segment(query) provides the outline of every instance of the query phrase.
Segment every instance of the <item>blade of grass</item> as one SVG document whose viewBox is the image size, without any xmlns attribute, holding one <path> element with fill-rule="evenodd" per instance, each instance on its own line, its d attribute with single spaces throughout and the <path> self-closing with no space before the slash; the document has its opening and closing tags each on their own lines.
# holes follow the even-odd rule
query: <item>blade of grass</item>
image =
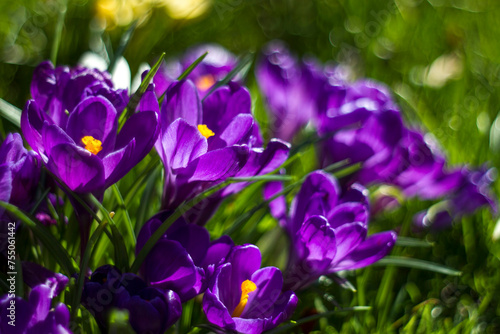
<svg viewBox="0 0 500 334">
<path fill-rule="evenodd" d="M 336 314 L 348 312 L 354 312 L 367 311 L 371 310 L 371 306 L 353 306 L 355 307 L 342 308 L 337 310 L 333 310 L 317 314 L 303 318 L 297 321 L 293 321 L 293 322 L 282 326 L 268 332 L 268 334 L 274 334 L 286 332 L 290 332 L 291 329 L 297 327 L 301 325 L 321 318 L 328 317 Z"/>
<path fill-rule="evenodd" d="M 419 247 L 428 248 L 433 247 L 434 244 L 427 241 L 414 238 L 406 237 L 398 237 L 396 241 L 396 246 L 409 247 Z"/>
<path fill-rule="evenodd" d="M 110 224 L 111 229 L 112 233 L 112 242 L 115 249 L 115 253 L 116 263 L 120 270 L 124 272 L 128 272 L 129 266 L 129 260 L 128 256 L 127 249 L 124 242 L 123 237 L 117 228 L 115 223 L 113 219 L 110 215 L 108 210 L 92 195 L 88 196 L 94 205 L 100 209 L 105 218 Z"/>
<path fill-rule="evenodd" d="M 20 122 L 22 111 L 18 108 L 4 100 L 0 98 L 0 115 L 15 125 L 20 128 Z"/>
<path fill-rule="evenodd" d="M 56 25 L 54 35 L 54 39 L 51 50 L 51 55 L 50 57 L 52 64 L 56 65 L 57 57 L 61 40 L 62 38 L 62 32 L 64 24 L 64 22 L 67 10 L 67 0 L 63 0 L 61 4 L 61 7 L 59 11 Z"/>
<path fill-rule="evenodd" d="M 128 118 L 134 113 L 137 106 L 139 102 L 146 90 L 154 76 L 157 72 L 161 65 L 167 53 L 163 52 L 156 63 L 146 75 L 136 92 L 132 95 L 127 106 L 120 116 L 119 119 L 119 127 L 120 129 Z"/>
<path fill-rule="evenodd" d="M 462 272 L 439 264 L 423 260 L 413 258 L 398 256 L 388 256 L 384 258 L 373 264 L 373 266 L 388 266 L 405 267 L 415 269 L 425 270 L 443 274 L 453 276 L 461 276 Z"/>
<path fill-rule="evenodd" d="M 15 206 L 0 200 L 0 206 L 4 208 L 9 212 L 20 219 L 33 233 L 41 242 L 48 251 L 56 259 L 58 263 L 65 272 L 68 277 L 76 273 L 78 267 L 74 262 L 67 252 L 57 240 L 43 225 Z"/>
<path fill-rule="evenodd" d="M 125 220 L 125 225 L 127 232 L 129 236 L 129 241 L 131 245 L 135 245 L 136 241 L 136 237 L 131 219 L 123 198 L 123 197 L 117 185 L 115 183 L 112 187 L 113 192 L 118 203 L 118 206 Z"/>
<path fill-rule="evenodd" d="M 201 63 L 208 54 L 208 51 L 206 52 L 195 60 L 177 79 L 179 81 L 183 80 L 184 79 Z M 161 105 L 164 99 L 166 92 L 167 91 L 163 92 L 159 99 L 159 104 Z"/>
<path fill-rule="evenodd" d="M 251 53 L 247 53 L 247 54 L 241 57 L 241 59 L 235 67 L 235 68 L 228 73 L 223 79 L 219 81 L 215 84 L 212 87 L 206 94 L 203 98 L 202 102 L 211 94 L 218 88 L 228 83 L 243 69 L 250 64 L 253 60 L 253 54 Z"/>
<path fill-rule="evenodd" d="M 105 229 L 107 225 L 106 221 L 99 225 L 90 238 L 85 249 L 80 272 L 78 276 L 76 287 L 76 291 L 74 295 L 74 298 L 71 309 L 72 317 L 74 319 L 76 315 L 79 308 L 80 301 L 83 290 L 83 285 L 85 281 L 87 270 L 91 256 L 92 251 L 94 248 L 94 246 L 97 242 Z"/>
<path fill-rule="evenodd" d="M 127 47 L 129 43 L 137 25 L 137 20 L 136 20 L 132 22 L 130 26 L 122 36 L 120 40 L 120 43 L 115 53 L 114 53 L 107 70 L 110 74 L 113 71 L 117 61 L 122 55 Z"/>
</svg>

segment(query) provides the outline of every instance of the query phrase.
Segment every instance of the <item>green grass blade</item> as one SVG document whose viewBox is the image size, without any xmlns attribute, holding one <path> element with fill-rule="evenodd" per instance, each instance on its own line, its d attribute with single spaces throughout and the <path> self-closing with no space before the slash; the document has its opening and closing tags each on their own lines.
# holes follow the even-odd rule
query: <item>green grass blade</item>
<svg viewBox="0 0 500 334">
<path fill-rule="evenodd" d="M 76 315 L 77 311 L 79 308 L 81 296 L 83 291 L 83 287 L 92 251 L 95 245 L 99 239 L 107 225 L 107 222 L 104 222 L 99 225 L 90 238 L 83 255 L 82 263 L 80 272 L 78 276 L 76 287 L 76 291 L 74 295 L 74 298 L 71 309 L 72 317 L 73 319 Z"/>
<path fill-rule="evenodd" d="M 63 0 L 58 16 L 54 34 L 54 38 L 51 50 L 51 55 L 50 57 L 52 64 L 56 65 L 57 57 L 62 37 L 62 32 L 64 25 L 65 18 L 67 10 L 67 0 Z"/>
<path fill-rule="evenodd" d="M 39 222 L 31 217 L 15 206 L 0 200 L 0 206 L 4 208 L 9 212 L 19 218 L 33 233 L 41 242 L 48 251 L 57 261 L 67 276 L 71 276 L 77 272 L 77 266 L 67 252 L 53 235 Z"/>
<path fill-rule="evenodd" d="M 203 101 L 218 88 L 228 83 L 242 70 L 253 62 L 254 57 L 252 53 L 247 53 L 247 54 L 243 56 L 234 69 L 229 72 L 223 79 L 219 81 L 215 84 L 212 87 L 206 94 L 203 98 L 202 101 Z"/>
<path fill-rule="evenodd" d="M 373 266 L 390 266 L 403 267 L 422 270 L 425 270 L 443 274 L 453 276 L 461 276 L 462 272 L 439 264 L 423 260 L 413 258 L 396 256 L 388 256 L 384 258 L 373 264 Z"/>
<path fill-rule="evenodd" d="M 149 84 L 160 67 L 167 53 L 163 52 L 156 63 L 146 75 L 144 79 L 135 93 L 131 97 L 127 106 L 120 116 L 119 121 L 119 128 L 121 128 L 127 119 L 134 113 L 137 106 L 139 102 L 146 90 Z"/>
<path fill-rule="evenodd" d="M 201 63 L 208 54 L 208 51 L 206 52 L 195 60 L 177 79 L 179 81 L 183 80 L 184 79 Z M 165 90 L 159 99 L 159 104 L 161 105 L 164 99 L 166 92 Z"/>
<path fill-rule="evenodd" d="M 433 247 L 433 243 L 431 243 L 425 240 L 415 239 L 417 238 L 403 237 L 398 237 L 396 241 L 396 246 L 409 247 L 419 247 L 428 248 Z"/>
<path fill-rule="evenodd" d="M 123 198 L 123 197 L 117 185 L 115 183 L 112 187 L 113 192 L 118 203 L 118 205 L 123 216 L 125 221 L 125 226 L 127 230 L 128 235 L 128 239 L 131 244 L 131 245 L 135 245 L 136 241 L 136 237 L 131 219 Z"/>
<path fill-rule="evenodd" d="M 110 215 L 108 210 L 91 194 L 89 197 L 92 203 L 97 207 L 98 207 L 105 218 L 110 224 L 111 229 L 112 233 L 112 242 L 115 249 L 115 253 L 116 263 L 119 269 L 123 271 L 123 272 L 127 272 L 129 268 L 129 260 L 126 246 L 125 245 L 123 237 L 117 228 L 115 223 L 113 219 Z"/>
<path fill-rule="evenodd" d="M 122 36 L 118 47 L 111 60 L 107 70 L 110 74 L 113 71 L 117 61 L 122 55 L 127 47 L 135 30 L 137 26 L 137 20 L 136 20 L 132 22 L 130 26 Z"/>
<path fill-rule="evenodd" d="M 18 108 L 4 100 L 0 98 L 0 115 L 15 125 L 20 128 L 20 122 L 22 111 Z"/>
</svg>

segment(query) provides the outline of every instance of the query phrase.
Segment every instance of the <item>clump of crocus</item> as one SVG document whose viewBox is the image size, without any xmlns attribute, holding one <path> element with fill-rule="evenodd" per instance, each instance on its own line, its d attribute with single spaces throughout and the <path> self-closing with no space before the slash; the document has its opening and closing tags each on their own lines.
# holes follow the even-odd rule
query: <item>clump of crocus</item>
<svg viewBox="0 0 500 334">
<path fill-rule="evenodd" d="M 163 209 L 174 210 L 184 201 L 192 198 L 206 189 L 231 177 L 238 176 L 251 176 L 265 174 L 280 166 L 288 158 L 289 144 L 273 139 L 264 150 L 257 123 L 251 115 L 251 99 L 247 89 L 235 83 L 217 89 L 201 103 L 197 90 L 190 80 L 173 83 L 168 89 L 161 110 L 161 132 L 155 147 L 165 167 L 165 184 L 163 196 Z M 231 185 L 212 197 L 210 205 L 203 209 L 191 220 L 203 224 L 212 214 L 207 211 L 213 211 L 225 195 L 241 190 L 242 185 Z"/>
<path fill-rule="evenodd" d="M 104 331 L 108 328 L 108 318 L 112 309 L 120 309 L 129 311 L 129 323 L 136 333 L 144 334 L 149 333 L 162 334 L 179 319 L 182 311 L 181 301 L 177 294 L 170 290 L 165 290 L 148 287 L 146 283 L 136 275 L 129 273 L 122 274 L 116 267 L 105 265 L 95 270 L 89 280 L 85 283 L 81 301 L 86 308 L 95 318 L 100 328 Z"/>
<path fill-rule="evenodd" d="M 37 66 L 31 88 L 33 99 L 27 102 L 21 117 L 21 128 L 25 138 L 35 152 L 39 154 L 47 168 L 73 191 L 79 193 L 93 193 L 98 195 L 122 177 L 149 153 L 158 135 L 158 103 L 151 87 L 144 95 L 138 107 L 139 112 L 131 116 L 118 134 L 118 119 L 128 99 L 125 90 L 114 90 L 108 74 L 100 71 L 81 68 L 54 67 L 48 61 Z"/>
<path fill-rule="evenodd" d="M 290 318 L 294 311 L 298 300 L 295 294 L 290 290 L 283 292 L 283 279 L 280 269 L 273 267 L 261 268 L 261 255 L 259 249 L 253 245 L 243 245 L 234 247 L 223 265 L 218 268 L 210 281 L 202 302 L 204 312 L 209 322 L 229 331 L 248 334 L 258 334 L 271 329 Z"/>
<path fill-rule="evenodd" d="M 31 334 L 40 333 L 66 334 L 71 333 L 70 326 L 70 315 L 67 306 L 62 303 L 58 303 L 54 308 L 51 307 L 52 299 L 57 295 L 56 291 L 57 285 L 40 284 L 33 287 L 29 295 L 29 299 L 25 300 L 19 297 L 14 297 L 8 294 L 0 298 L 0 333 L 7 333 Z"/>
<path fill-rule="evenodd" d="M 345 270 L 353 270 L 367 266 L 386 256 L 391 250 L 396 240 L 396 234 L 391 231 L 379 233 L 367 237 L 369 215 L 367 190 L 359 184 L 355 184 L 343 194 L 336 179 L 322 171 L 317 171 L 308 175 L 299 192 L 293 200 L 289 215 L 287 215 L 286 204 L 283 198 L 279 198 L 271 203 L 272 213 L 275 214 L 290 237 L 290 251 L 288 263 L 285 273 L 285 287 L 294 290 L 308 286 L 322 275 L 326 275 Z M 266 188 L 266 197 L 270 198 L 277 188 Z"/>
<path fill-rule="evenodd" d="M 311 60 L 300 62 L 288 51 L 284 44 L 277 40 L 265 46 L 263 54 L 256 66 L 255 75 L 261 91 L 267 103 L 271 119 L 270 129 L 273 136 L 290 142 L 297 132 L 309 122 L 317 112 L 318 105 L 317 100 L 327 83 L 327 77 L 322 74 L 320 68 Z"/>
<path fill-rule="evenodd" d="M 209 232 L 203 227 L 192 224 L 187 224 L 182 217 L 173 224 L 155 245 L 146 258 L 141 269 L 141 273 L 149 285 L 154 287 L 173 290 L 179 295 L 182 301 L 186 301 L 205 291 L 207 283 L 217 266 L 223 262 L 234 244 L 227 235 L 211 242 Z M 157 215 L 148 221 L 142 228 L 137 240 L 136 253 L 140 251 L 151 235 L 156 231 L 169 213 L 165 212 Z"/>
<path fill-rule="evenodd" d="M 216 44 L 201 44 L 187 50 L 185 54 L 179 59 L 173 59 L 162 65 L 152 81 L 155 83 L 155 91 L 160 96 L 165 92 L 171 83 L 175 82 L 180 75 L 195 61 L 206 52 L 208 52 L 203 61 L 196 66 L 187 77 L 195 84 L 200 96 L 204 96 L 213 85 L 225 78 L 236 65 L 237 61 L 236 57 L 230 52 L 221 46 Z M 238 75 L 233 80 L 238 81 Z"/>
</svg>

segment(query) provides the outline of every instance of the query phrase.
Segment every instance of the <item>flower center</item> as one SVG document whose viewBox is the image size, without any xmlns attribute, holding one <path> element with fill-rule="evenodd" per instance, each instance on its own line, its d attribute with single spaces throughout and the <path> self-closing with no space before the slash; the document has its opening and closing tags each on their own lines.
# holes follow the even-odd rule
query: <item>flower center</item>
<svg viewBox="0 0 500 334">
<path fill-rule="evenodd" d="M 254 291 L 258 288 L 257 287 L 255 283 L 249 280 L 245 280 L 241 285 L 241 288 L 242 292 L 239 304 L 237 305 L 232 314 L 232 317 L 240 317 L 247 303 L 249 298 L 248 294 Z"/>
<path fill-rule="evenodd" d="M 215 133 L 206 126 L 208 125 L 202 124 L 197 125 L 198 129 L 203 136 L 208 139 L 210 137 L 215 135 Z"/>
<path fill-rule="evenodd" d="M 85 136 L 81 139 L 85 147 L 85 149 L 92 153 L 92 154 L 97 155 L 102 149 L 102 142 L 99 140 L 91 136 Z"/>
<path fill-rule="evenodd" d="M 211 74 L 207 74 L 207 75 L 202 76 L 197 79 L 195 84 L 197 88 L 201 91 L 205 91 L 212 87 L 215 83 L 215 79 Z"/>
</svg>

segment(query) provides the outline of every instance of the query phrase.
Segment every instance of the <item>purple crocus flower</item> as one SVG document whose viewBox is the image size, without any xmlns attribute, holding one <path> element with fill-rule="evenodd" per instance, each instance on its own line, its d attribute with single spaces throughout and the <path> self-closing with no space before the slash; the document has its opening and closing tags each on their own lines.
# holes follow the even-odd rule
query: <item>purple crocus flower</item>
<svg viewBox="0 0 500 334">
<path fill-rule="evenodd" d="M 158 105 L 152 87 L 145 93 L 138 107 L 139 112 L 131 116 L 118 134 L 118 118 L 125 105 L 127 95 L 122 91 L 113 89 L 108 75 L 100 71 L 78 68 L 71 70 L 65 67 L 53 68 L 50 63 L 44 62 L 35 71 L 32 86 L 33 99 L 27 102 L 22 114 L 21 127 L 25 138 L 30 145 L 41 157 L 46 167 L 74 192 L 100 194 L 108 187 L 119 180 L 133 167 L 149 153 L 158 135 Z"/>
<path fill-rule="evenodd" d="M 147 286 L 145 282 L 136 275 L 129 273 L 122 274 L 116 267 L 105 265 L 95 270 L 84 286 L 82 297 L 82 303 L 94 316 L 101 329 L 105 330 L 108 326 L 108 318 L 112 308 L 129 310 L 129 321 L 132 328 L 138 333 L 144 334 L 149 333 L 162 334 L 179 319 L 182 309 L 180 300 L 176 293 L 170 290 L 162 290 Z"/>
<path fill-rule="evenodd" d="M 55 286 L 51 286 L 44 284 L 39 284 L 32 289 L 27 300 L 8 294 L 0 298 L 0 333 L 25 334 L 52 333 L 57 334 L 66 334 L 71 333 L 69 326 L 70 315 L 67 306 L 59 302 L 54 308 L 51 308 L 51 302 L 55 295 Z"/>
<path fill-rule="evenodd" d="M 165 167 L 165 183 L 163 203 L 163 209 L 174 210 L 184 201 L 190 199 L 204 190 L 230 177 L 239 176 L 251 176 L 265 174 L 280 166 L 288 157 L 289 145 L 279 140 L 272 140 L 264 150 L 258 127 L 251 114 L 251 99 L 247 90 L 234 82 L 219 88 L 206 98 L 202 106 L 195 86 L 190 80 L 173 83 L 168 89 L 161 110 L 161 133 L 155 146 Z M 241 189 L 241 185 L 232 185 L 211 198 L 210 210 L 214 210 L 223 197 Z M 199 210 L 193 221 L 203 224 L 211 215 Z"/>
<path fill-rule="evenodd" d="M 414 217 L 415 226 L 420 229 L 424 229 L 429 228 L 435 231 L 441 230 L 449 227 L 455 221 L 459 220 L 461 217 L 472 214 L 480 208 L 486 206 L 497 212 L 497 205 L 491 193 L 490 188 L 491 183 L 496 179 L 496 170 L 484 167 L 474 170 L 470 170 L 466 166 L 456 171 L 460 177 L 458 185 L 452 189 L 441 201 L 431 207 L 427 210 L 420 212 Z"/>
<path fill-rule="evenodd" d="M 227 235 L 211 242 L 208 231 L 203 227 L 192 224 L 188 224 L 181 218 L 172 225 L 153 248 L 144 261 L 141 272 L 146 281 L 150 286 L 165 289 L 170 289 L 176 292 L 183 302 L 188 300 L 205 291 L 208 281 L 215 269 L 226 257 L 234 244 Z M 157 215 L 147 222 L 142 228 L 137 240 L 136 251 L 138 253 L 150 237 L 162 223 L 163 219 L 167 217 L 169 213 L 165 212 Z"/>
<path fill-rule="evenodd" d="M 370 81 L 361 81 L 333 92 L 331 96 L 324 99 L 329 101 L 322 107 L 323 112 L 318 114 L 317 118 L 319 135 L 332 136 L 325 140 L 321 148 L 322 164 L 324 166 L 347 159 L 352 163 L 362 163 L 362 168 L 354 177 L 355 181 L 365 185 L 374 182 L 386 182 L 396 175 L 399 161 L 393 158 L 393 154 L 405 133 L 406 129 L 403 125 L 399 111 L 391 99 L 385 87 Z"/>
<path fill-rule="evenodd" d="M 286 211 L 284 200 L 273 202 L 271 208 L 273 214 L 280 213 L 278 218 L 290 237 L 291 243 L 288 264 L 285 274 L 285 287 L 294 290 L 305 287 L 321 276 L 344 270 L 353 270 L 367 266 L 386 256 L 391 250 L 396 240 L 396 234 L 392 231 L 379 233 L 367 237 L 369 215 L 367 190 L 359 184 L 355 184 L 342 194 L 336 179 L 322 171 L 315 171 L 307 176 L 299 192 L 293 201 L 289 216 L 285 215 Z M 277 189 L 266 189 L 266 198 L 270 198 Z"/>
<path fill-rule="evenodd" d="M 201 63 L 198 64 L 187 77 L 189 79 L 193 81 L 200 95 L 204 96 L 213 85 L 218 81 L 222 80 L 237 64 L 237 60 L 235 56 L 221 46 L 216 44 L 203 44 L 188 49 L 185 54 L 181 59 L 174 59 L 161 66 L 153 81 L 156 87 L 156 92 L 159 96 L 163 94 L 172 83 L 176 81 L 179 76 L 195 61 L 206 52 L 208 53 Z M 238 81 L 238 75 L 233 80 Z"/>
<path fill-rule="evenodd" d="M 311 60 L 299 63 L 282 42 L 274 41 L 266 46 L 263 51 L 264 55 L 257 64 L 255 73 L 260 89 L 268 104 L 271 120 L 271 132 L 273 136 L 290 142 L 296 133 L 311 120 L 317 112 L 317 100 L 327 83 L 327 77 L 321 73 L 321 69 Z"/>
<path fill-rule="evenodd" d="M 17 133 L 10 133 L 6 138 L 0 147 L 0 199 L 5 202 L 8 202 L 24 210 L 29 209 L 32 204 L 40 178 L 41 165 L 39 156 L 35 152 L 26 150 L 23 145 L 22 137 Z M 3 211 L 3 207 L 0 211 L 0 216 Z"/>
<path fill-rule="evenodd" d="M 209 322 L 229 331 L 248 334 L 258 334 L 271 329 L 290 318 L 298 302 L 297 296 L 291 291 L 283 292 L 283 279 L 280 269 L 273 267 L 261 268 L 261 255 L 259 249 L 253 245 L 241 245 L 233 248 L 225 263 L 216 270 L 204 295 L 202 304 L 204 312 Z"/>
</svg>

